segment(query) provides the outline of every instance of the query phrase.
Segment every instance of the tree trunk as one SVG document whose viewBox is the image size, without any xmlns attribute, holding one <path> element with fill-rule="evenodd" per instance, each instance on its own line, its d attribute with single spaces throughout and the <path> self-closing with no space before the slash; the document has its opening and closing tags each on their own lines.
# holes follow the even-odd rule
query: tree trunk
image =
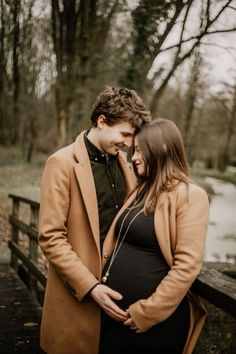
<svg viewBox="0 0 236 354">
<path fill-rule="evenodd" d="M 189 85 L 187 97 L 186 108 L 186 113 L 184 118 L 183 133 L 183 138 L 185 143 L 187 156 L 191 165 L 193 159 L 194 149 L 196 142 L 196 132 L 192 133 L 191 131 L 193 120 L 193 115 L 196 101 L 199 89 L 199 80 L 201 61 L 200 52 L 198 47 L 195 52 L 194 61 L 191 70 L 191 76 L 189 81 Z"/>
<path fill-rule="evenodd" d="M 13 35 L 13 120 L 11 130 L 12 134 L 11 135 L 11 141 L 14 145 L 18 142 L 19 138 L 19 131 L 20 123 L 19 125 L 20 117 L 19 99 L 20 85 L 20 79 L 19 64 L 20 30 L 19 18 L 20 6 L 20 0 L 14 0 L 14 6 L 12 10 L 13 14 L 13 22 L 14 26 Z"/>
<path fill-rule="evenodd" d="M 229 124 L 228 125 L 226 134 L 225 143 L 221 153 L 219 154 L 218 161 L 218 166 L 219 170 L 223 172 L 225 171 L 230 160 L 229 151 L 230 146 L 234 132 L 234 127 L 236 119 L 236 85 L 235 83 L 233 94 L 232 108 L 230 114 Z"/>
<path fill-rule="evenodd" d="M 57 144 L 58 148 L 59 148 L 66 145 L 67 141 L 67 120 L 64 101 L 63 92 L 62 88 L 58 84 L 55 90 L 56 111 L 57 117 Z"/>
<path fill-rule="evenodd" d="M 4 95 L 5 75 L 4 76 L 5 68 L 5 47 L 4 43 L 5 37 L 5 13 L 3 4 L 3 0 L 1 0 L 1 5 L 0 32 L 0 82 L 0 144 L 4 143 L 5 137 L 5 131 L 4 133 L 5 128 L 4 109 Z"/>
</svg>

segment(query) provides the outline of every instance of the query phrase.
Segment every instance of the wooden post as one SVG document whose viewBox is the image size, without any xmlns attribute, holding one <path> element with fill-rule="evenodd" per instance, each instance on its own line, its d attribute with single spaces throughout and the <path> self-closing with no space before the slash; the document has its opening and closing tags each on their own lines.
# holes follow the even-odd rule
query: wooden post
<svg viewBox="0 0 236 354">
<path fill-rule="evenodd" d="M 29 257 L 34 264 L 38 265 L 38 247 L 37 240 L 34 239 L 30 237 L 29 252 Z M 38 208 L 31 204 L 30 224 L 30 227 L 33 229 L 37 230 L 38 224 Z M 29 277 L 29 288 L 37 294 L 38 288 L 37 280 L 30 272 Z"/>
<path fill-rule="evenodd" d="M 19 213 L 20 203 L 18 199 L 13 198 L 13 203 L 12 214 L 14 218 L 18 219 Z M 18 245 L 19 239 L 19 228 L 14 225 L 12 225 L 12 242 L 13 242 Z M 18 265 L 18 258 L 12 251 L 11 254 L 11 267 L 17 271 Z"/>
</svg>

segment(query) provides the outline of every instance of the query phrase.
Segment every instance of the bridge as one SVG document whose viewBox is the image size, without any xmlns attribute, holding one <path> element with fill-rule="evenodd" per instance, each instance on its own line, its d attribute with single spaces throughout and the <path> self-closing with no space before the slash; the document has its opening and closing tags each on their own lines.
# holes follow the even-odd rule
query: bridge
<svg viewBox="0 0 236 354">
<path fill-rule="evenodd" d="M 40 354 L 44 353 L 39 346 L 39 333 L 44 293 L 46 282 L 47 263 L 37 243 L 38 225 L 39 203 L 33 200 L 16 195 L 8 195 L 12 200 L 12 211 L 8 218 L 12 228 L 12 233 L 11 238 L 8 243 L 11 253 L 10 264 L 0 264 L 0 353 L 3 354 Z M 220 321 L 211 320 L 207 320 L 200 337 L 199 343 L 195 349 L 194 354 L 205 354 L 209 353 L 226 354 L 231 354 L 236 353 L 236 341 L 235 337 L 236 329 L 236 280 L 214 269 L 208 264 L 204 264 L 200 273 L 193 285 L 193 290 L 201 296 L 211 313 L 209 318 L 217 312 L 219 315 Z M 219 321 L 227 328 L 219 329 Z"/>
</svg>

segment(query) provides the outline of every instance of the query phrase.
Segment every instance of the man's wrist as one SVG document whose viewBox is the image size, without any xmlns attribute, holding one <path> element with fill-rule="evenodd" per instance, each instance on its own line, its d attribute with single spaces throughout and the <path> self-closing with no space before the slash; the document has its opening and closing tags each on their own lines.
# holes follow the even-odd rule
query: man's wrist
<svg viewBox="0 0 236 354">
<path fill-rule="evenodd" d="M 90 296 L 92 291 L 96 286 L 100 284 L 98 281 L 87 293 L 86 296 Z"/>
</svg>

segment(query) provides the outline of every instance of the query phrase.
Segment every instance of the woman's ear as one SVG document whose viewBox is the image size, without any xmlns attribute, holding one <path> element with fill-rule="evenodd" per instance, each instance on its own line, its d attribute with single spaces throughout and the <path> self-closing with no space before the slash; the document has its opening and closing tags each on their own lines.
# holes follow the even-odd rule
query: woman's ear
<svg viewBox="0 0 236 354">
<path fill-rule="evenodd" d="M 101 129 L 103 128 L 104 124 L 106 124 L 106 117 L 104 115 L 100 115 L 97 120 L 97 127 Z"/>
</svg>

